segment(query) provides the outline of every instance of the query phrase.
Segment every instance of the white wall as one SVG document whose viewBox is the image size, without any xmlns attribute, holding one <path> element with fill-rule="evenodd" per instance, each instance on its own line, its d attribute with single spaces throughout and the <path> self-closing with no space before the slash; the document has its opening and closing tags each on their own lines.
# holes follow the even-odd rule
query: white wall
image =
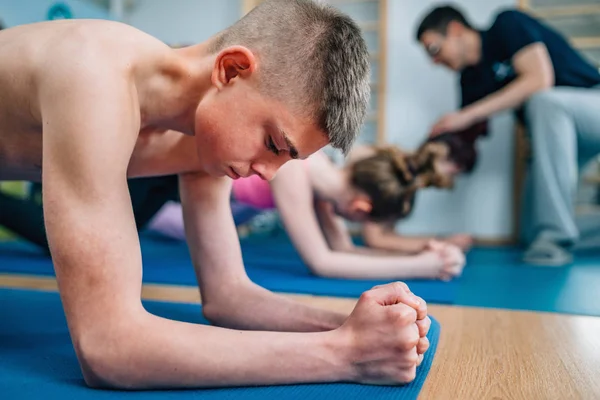
<svg viewBox="0 0 600 400">
<path fill-rule="evenodd" d="M 512 184 L 513 142 L 512 117 L 508 112 L 493 119 L 490 135 L 479 143 L 480 155 L 478 166 L 472 175 L 460 178 L 454 191 L 427 190 L 419 194 L 416 207 L 412 216 L 398 226 L 400 232 L 414 234 L 442 234 L 460 231 L 471 233 L 479 237 L 497 238 L 510 236 L 512 232 Z M 414 39 L 415 31 L 421 17 L 432 7 L 441 1 L 427 0 L 388 0 L 388 58 L 386 130 L 389 141 L 412 150 L 424 140 L 432 124 L 442 115 L 456 109 L 459 99 L 458 76 L 431 63 Z M 506 0 L 461 0 L 456 3 L 466 12 L 468 17 L 474 24 L 485 27 L 491 22 L 492 12 L 500 8 L 514 6 L 515 2 Z"/>
<path fill-rule="evenodd" d="M 129 14 L 124 21 L 156 37 L 170 45 L 190 44 L 202 41 L 232 24 L 241 17 L 241 5 L 240 0 L 137 0 L 135 8 Z"/>
<path fill-rule="evenodd" d="M 7 27 L 43 21 L 47 20 L 47 14 L 50 7 L 59 2 L 55 0 L 0 0 L 0 18 Z M 82 0 L 61 0 L 60 2 L 69 6 L 74 18 L 108 19 L 109 16 L 107 11 L 89 2 Z"/>
</svg>

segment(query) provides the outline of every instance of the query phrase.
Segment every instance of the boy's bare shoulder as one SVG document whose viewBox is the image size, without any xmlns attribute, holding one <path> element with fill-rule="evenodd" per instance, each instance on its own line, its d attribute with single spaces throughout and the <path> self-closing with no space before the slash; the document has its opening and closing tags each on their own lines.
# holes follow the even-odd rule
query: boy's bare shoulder
<svg viewBox="0 0 600 400">
<path fill-rule="evenodd" d="M 54 21 L 29 25 L 27 35 L 39 44 L 40 48 L 35 51 L 39 56 L 40 74 L 50 74 L 55 79 L 57 74 L 71 75 L 79 72 L 88 74 L 107 73 L 126 70 L 135 70 L 138 66 L 151 64 L 153 60 L 158 60 L 171 50 L 168 46 L 159 40 L 129 25 L 113 21 L 101 20 L 70 20 L 66 21 Z"/>
</svg>

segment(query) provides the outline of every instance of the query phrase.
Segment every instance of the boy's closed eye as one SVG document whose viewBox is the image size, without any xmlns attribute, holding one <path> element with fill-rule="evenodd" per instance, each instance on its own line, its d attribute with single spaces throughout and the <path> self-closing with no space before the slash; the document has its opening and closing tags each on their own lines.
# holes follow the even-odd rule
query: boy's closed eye
<svg viewBox="0 0 600 400">
<path fill-rule="evenodd" d="M 272 137 L 273 136 L 269 136 L 267 140 L 266 146 L 268 150 L 275 154 L 275 155 L 279 155 L 281 152 L 276 145 Z"/>
</svg>

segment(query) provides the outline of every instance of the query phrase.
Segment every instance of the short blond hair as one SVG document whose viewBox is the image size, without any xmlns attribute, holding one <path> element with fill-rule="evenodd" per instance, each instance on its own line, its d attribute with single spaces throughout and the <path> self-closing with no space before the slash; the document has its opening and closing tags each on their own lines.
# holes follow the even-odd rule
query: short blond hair
<svg viewBox="0 0 600 400">
<path fill-rule="evenodd" d="M 266 0 L 233 25 L 215 37 L 211 48 L 215 52 L 232 45 L 243 45 L 258 55 L 260 62 L 259 83 L 264 93 L 284 103 L 302 115 L 315 119 L 318 127 L 326 133 L 331 145 L 347 154 L 354 143 L 364 123 L 370 96 L 370 66 L 368 50 L 360 29 L 352 19 L 333 7 L 310 0 Z M 261 80 L 260 75 L 269 77 Z"/>
</svg>

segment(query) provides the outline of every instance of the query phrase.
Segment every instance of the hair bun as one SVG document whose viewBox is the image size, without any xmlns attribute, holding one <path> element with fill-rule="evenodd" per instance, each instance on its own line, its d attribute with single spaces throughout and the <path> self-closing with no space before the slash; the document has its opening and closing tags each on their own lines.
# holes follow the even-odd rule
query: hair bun
<svg viewBox="0 0 600 400">
<path fill-rule="evenodd" d="M 378 148 L 378 154 L 388 159 L 395 175 L 403 186 L 408 186 L 415 180 L 415 172 L 410 165 L 411 161 L 406 153 L 402 152 L 398 147 L 392 146 L 386 146 Z"/>
</svg>

